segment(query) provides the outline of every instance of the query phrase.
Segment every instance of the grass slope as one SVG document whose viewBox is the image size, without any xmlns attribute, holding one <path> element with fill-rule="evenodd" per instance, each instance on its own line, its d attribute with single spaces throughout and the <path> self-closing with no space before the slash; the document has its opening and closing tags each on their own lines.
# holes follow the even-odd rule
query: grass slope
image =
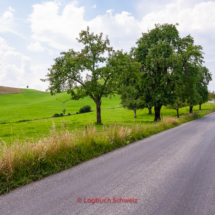
<svg viewBox="0 0 215 215">
<path fill-rule="evenodd" d="M 77 101 L 71 100 L 65 103 L 59 102 L 67 100 L 71 97 L 66 92 L 55 95 L 57 96 L 52 96 L 48 93 L 27 89 L 22 89 L 26 93 L 15 94 L 0 95 L 1 104 L 0 105 L 0 123 L 8 122 L 5 124 L 0 124 L 0 137 L 2 141 L 0 144 L 4 142 L 9 146 L 15 142 L 30 141 L 35 142 L 45 136 L 48 136 L 54 125 L 57 131 L 60 131 L 66 128 L 70 131 L 76 129 L 83 129 L 85 125 L 93 124 L 96 120 L 96 112 L 86 113 L 56 118 L 40 119 L 44 117 L 50 117 L 55 113 L 61 113 L 64 107 L 66 109 L 66 113 L 76 113 L 79 109 L 85 105 L 90 105 L 94 111 L 95 109 L 95 103 L 88 97 Z M 137 117 L 135 120 L 133 116 L 133 111 L 122 108 L 118 108 L 120 105 L 120 96 L 114 96 L 116 97 L 102 99 L 102 122 L 106 125 L 112 125 L 116 123 L 120 125 L 131 125 L 135 123 L 153 124 L 154 115 L 148 115 L 148 110 L 146 109 L 137 111 Z M 162 107 L 162 113 L 163 117 L 171 116 L 176 117 L 176 110 L 168 110 L 164 107 Z M 181 109 L 180 110 L 180 115 L 188 113 L 189 109 L 190 108 L 186 107 Z M 204 104 L 201 109 L 210 109 L 214 104 Z M 18 123 L 14 123 L 15 121 L 22 120 L 29 120 L 29 119 L 34 121 L 30 121 Z M 102 126 L 96 125 L 97 129 L 101 130 Z M 194 107 L 194 111 L 198 110 L 198 106 Z M 115 108 L 117 109 L 107 109 L 109 108 Z M 39 118 L 39 120 L 33 120 Z"/>
<path fill-rule="evenodd" d="M 61 113 L 64 108 L 66 109 L 66 114 L 71 113 L 75 113 L 79 111 L 79 109 L 85 105 L 90 105 L 94 111 L 95 109 L 95 104 L 93 100 L 88 97 L 81 99 L 77 101 L 71 100 L 64 103 L 62 102 L 69 99 L 70 95 L 65 92 L 52 96 L 48 93 L 35 90 L 27 89 L 21 89 L 26 93 L 14 94 L 8 94 L 0 95 L 0 123 L 5 122 L 14 122 L 16 121 L 30 119 L 30 120 L 40 118 L 53 116 L 56 113 Z M 102 109 L 120 106 L 119 96 L 114 96 L 111 100 L 108 98 L 103 98 L 101 107 Z"/>
</svg>

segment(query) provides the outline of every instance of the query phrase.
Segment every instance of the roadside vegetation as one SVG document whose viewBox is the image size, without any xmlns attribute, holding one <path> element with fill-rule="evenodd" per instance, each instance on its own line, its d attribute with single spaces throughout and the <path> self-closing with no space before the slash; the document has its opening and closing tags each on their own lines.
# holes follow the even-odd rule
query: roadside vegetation
<svg viewBox="0 0 215 215">
<path fill-rule="evenodd" d="M 207 105 L 207 110 L 200 110 L 190 114 L 189 113 L 182 115 L 179 119 L 171 117 L 164 117 L 161 122 L 144 122 L 125 124 L 115 123 L 109 126 L 103 125 L 100 129 L 94 125 L 87 126 L 87 130 L 81 129 L 75 129 L 71 131 L 66 125 L 60 132 L 56 130 L 56 126 L 54 122 L 52 125 L 52 129 L 49 136 L 43 138 L 36 142 L 22 141 L 24 142 L 14 142 L 12 145 L 2 144 L 0 148 L 0 194 L 8 192 L 11 190 L 37 180 L 54 173 L 61 171 L 88 160 L 126 145 L 133 142 L 150 136 L 157 133 L 201 117 L 214 111 L 215 111 L 214 107 L 209 109 L 213 105 Z"/>
</svg>

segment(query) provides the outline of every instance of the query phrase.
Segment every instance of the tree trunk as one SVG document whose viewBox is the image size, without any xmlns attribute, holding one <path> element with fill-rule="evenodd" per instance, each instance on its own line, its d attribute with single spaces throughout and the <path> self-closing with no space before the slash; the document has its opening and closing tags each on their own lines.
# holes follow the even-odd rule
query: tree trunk
<svg viewBox="0 0 215 215">
<path fill-rule="evenodd" d="M 199 104 L 199 110 L 201 110 L 201 104 Z"/>
<path fill-rule="evenodd" d="M 154 107 L 155 111 L 155 116 L 154 121 L 161 121 L 160 114 L 160 112 L 162 105 L 160 106 L 156 106 Z"/>
<path fill-rule="evenodd" d="M 193 106 L 190 106 L 190 113 L 193 113 Z"/>
<path fill-rule="evenodd" d="M 177 118 L 179 118 L 179 109 L 175 109 L 177 110 Z"/>
<path fill-rule="evenodd" d="M 137 118 L 136 113 L 136 109 L 137 108 L 133 109 L 134 113 L 134 118 Z"/>
<path fill-rule="evenodd" d="M 101 124 L 101 101 L 100 101 L 96 103 L 97 117 L 97 123 Z"/>
<path fill-rule="evenodd" d="M 148 113 L 148 114 L 152 114 L 151 110 L 152 108 L 153 107 L 148 107 L 149 112 Z"/>
</svg>

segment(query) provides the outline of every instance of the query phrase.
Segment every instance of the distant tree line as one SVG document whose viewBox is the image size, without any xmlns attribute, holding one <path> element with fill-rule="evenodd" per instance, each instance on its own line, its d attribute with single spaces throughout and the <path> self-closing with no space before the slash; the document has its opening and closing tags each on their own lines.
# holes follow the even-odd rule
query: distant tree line
<svg viewBox="0 0 215 215">
<path fill-rule="evenodd" d="M 215 100 L 215 91 L 208 91 L 209 93 L 209 99 L 211 100 Z"/>
<path fill-rule="evenodd" d="M 71 95 L 71 99 L 76 100 L 88 96 L 95 102 L 97 114 L 97 123 L 101 123 L 101 98 L 117 94 L 121 95 L 121 103 L 123 107 L 133 110 L 135 119 L 137 109 L 149 108 L 149 115 L 153 106 L 155 113 L 154 121 L 160 121 L 160 111 L 163 105 L 176 110 L 179 118 L 179 108 L 186 106 L 190 106 L 190 114 L 193 110 L 193 106 L 198 104 L 200 110 L 202 104 L 209 100 L 213 94 L 208 92 L 207 86 L 212 79 L 212 75 L 204 65 L 202 47 L 194 44 L 194 39 L 189 35 L 185 37 L 181 38 L 175 25 L 169 24 L 156 24 L 154 29 L 142 34 L 142 36 L 136 43 L 137 47 L 132 47 L 129 53 L 125 53 L 121 50 L 116 51 L 110 46 L 108 36 L 103 40 L 103 34 L 97 35 L 89 32 L 89 26 L 86 31 L 82 30 L 77 40 L 85 46 L 81 51 L 76 51 L 71 49 L 67 52 L 62 52 L 60 57 L 56 58 L 45 79 L 40 79 L 43 81 L 49 81 L 49 91 L 53 94 L 66 90 Z M 89 72 L 83 81 L 82 72 Z"/>
</svg>

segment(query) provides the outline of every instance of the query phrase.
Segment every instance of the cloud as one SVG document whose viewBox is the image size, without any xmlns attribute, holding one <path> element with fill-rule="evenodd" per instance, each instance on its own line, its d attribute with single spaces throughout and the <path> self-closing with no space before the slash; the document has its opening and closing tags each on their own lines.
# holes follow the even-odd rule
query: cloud
<svg viewBox="0 0 215 215">
<path fill-rule="evenodd" d="M 34 40 L 39 41 L 45 43 L 52 48 L 59 50 L 67 50 L 71 48 L 80 49 L 81 45 L 77 42 L 76 38 L 78 37 L 81 30 L 86 30 L 87 26 L 90 26 L 90 30 L 98 34 L 101 32 L 109 36 L 111 44 L 117 48 L 123 48 L 128 50 L 130 45 L 135 42 L 136 38 L 141 37 L 141 29 L 139 28 L 138 21 L 129 13 L 124 11 L 120 14 L 112 15 L 113 10 L 108 10 L 104 15 L 95 17 L 95 18 L 87 22 L 84 18 L 85 11 L 84 7 L 79 7 L 76 1 L 66 5 L 62 10 L 61 15 L 59 12 L 60 6 L 53 2 L 48 2 L 40 4 L 33 5 L 33 12 L 30 16 L 29 19 L 31 23 L 32 37 Z"/>
<path fill-rule="evenodd" d="M 92 8 L 96 8 L 96 4 L 91 7 Z"/>
<path fill-rule="evenodd" d="M 5 39 L 0 37 L 0 54 L 3 53 L 4 50 L 13 50 L 14 48 L 8 46 L 5 40 Z"/>
<path fill-rule="evenodd" d="M 13 13 L 9 11 L 5 11 L 7 12 L 4 12 L 3 17 L 4 22 L 7 23 L 11 22 L 13 19 Z"/>
<path fill-rule="evenodd" d="M 0 82 L 6 86 L 25 88 L 28 84 L 31 88 L 44 89 L 44 91 L 47 87 L 47 84 L 42 83 L 38 77 L 43 77 L 44 71 L 47 70 L 47 65 L 43 66 L 44 65 L 40 65 L 38 69 L 34 66 L 32 64 L 32 59 L 29 57 L 21 53 L 16 51 L 13 47 L 8 46 L 8 45 L 4 39 L 0 37 L 0 66 L 1 70 L 0 77 Z"/>
<path fill-rule="evenodd" d="M 44 49 L 40 43 L 41 42 L 34 42 L 36 43 L 31 43 L 28 47 L 27 45 L 28 50 L 35 52 L 43 52 L 44 50 Z"/>
<path fill-rule="evenodd" d="M 87 26 L 90 26 L 90 30 L 96 33 L 102 32 L 108 35 L 111 40 L 109 41 L 117 48 L 122 48 L 128 51 L 128 45 L 134 46 L 136 41 L 141 35 L 141 32 L 147 32 L 148 29 L 154 28 L 154 23 L 179 23 L 179 31 L 184 35 L 189 34 L 197 36 L 200 41 L 198 34 L 209 34 L 215 36 L 215 16 L 214 12 L 215 8 L 215 2 L 205 2 L 199 3 L 191 7 L 183 0 L 179 0 L 174 3 L 167 4 L 158 11 L 147 14 L 140 20 L 135 19 L 130 12 L 123 11 L 120 13 L 113 15 L 113 10 L 107 10 L 106 14 L 100 15 L 87 22 L 84 18 L 85 11 L 84 7 L 79 7 L 77 1 L 68 4 L 62 9 L 62 13 L 60 15 L 60 5 L 55 2 L 47 2 L 40 4 L 33 5 L 33 12 L 30 16 L 29 19 L 31 23 L 32 36 L 34 40 L 47 43 L 52 48 L 60 50 L 66 50 L 72 47 L 75 48 L 80 48 L 80 46 L 76 40 L 80 31 L 85 30 Z"/>
<path fill-rule="evenodd" d="M 1 17 L 0 15 L 0 32 L 13 32 L 12 27 L 14 23 L 13 14 L 11 10 L 10 9 L 9 7 L 9 11 L 5 11 L 2 15 Z"/>
<path fill-rule="evenodd" d="M 91 31 L 98 34 L 102 32 L 110 38 L 110 45 L 117 49 L 122 49 L 125 51 L 129 51 L 132 46 L 135 46 L 136 41 L 141 37 L 142 32 L 146 32 L 154 28 L 155 23 L 170 23 L 174 24 L 179 23 L 178 29 L 182 37 L 190 34 L 194 37 L 196 45 L 202 45 L 204 49 L 206 65 L 212 72 L 215 68 L 215 63 L 214 59 L 215 51 L 215 45 L 214 41 L 215 35 L 215 2 L 210 1 L 206 2 L 202 2 L 199 0 L 191 0 L 188 2 L 184 0 L 178 0 L 174 1 L 164 0 L 166 4 L 158 7 L 157 6 L 153 12 L 153 6 L 148 14 L 145 13 L 140 19 L 136 19 L 132 14 L 126 11 L 114 14 L 113 10 L 107 10 L 105 14 L 96 16 L 96 17 L 90 20 L 85 20 L 85 7 L 79 6 L 77 1 L 70 3 L 65 6 L 63 6 L 56 2 L 47 2 L 33 5 L 33 11 L 29 18 L 32 34 L 32 38 L 36 41 L 45 43 L 50 48 L 54 50 L 65 51 L 71 48 L 76 50 L 82 47 L 76 40 L 81 30 L 86 30 L 87 26 L 89 26 Z M 214 63 L 206 64 L 210 62 L 214 60 Z"/>
<path fill-rule="evenodd" d="M 16 10 L 11 7 L 9 7 L 9 11 L 14 12 L 16 12 L 14 11 Z"/>
</svg>

